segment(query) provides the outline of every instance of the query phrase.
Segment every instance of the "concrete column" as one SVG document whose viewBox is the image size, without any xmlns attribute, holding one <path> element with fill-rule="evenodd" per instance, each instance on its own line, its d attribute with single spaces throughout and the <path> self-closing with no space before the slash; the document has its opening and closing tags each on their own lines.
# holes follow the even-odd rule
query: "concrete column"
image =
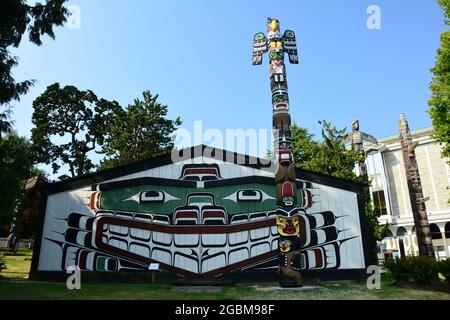
<svg viewBox="0 0 450 320">
<path fill-rule="evenodd" d="M 444 250 L 446 251 L 444 251 L 447 258 L 450 257 L 450 249 L 448 247 L 447 240 L 446 236 L 445 231 L 443 232 L 441 232 L 444 245 Z"/>
</svg>

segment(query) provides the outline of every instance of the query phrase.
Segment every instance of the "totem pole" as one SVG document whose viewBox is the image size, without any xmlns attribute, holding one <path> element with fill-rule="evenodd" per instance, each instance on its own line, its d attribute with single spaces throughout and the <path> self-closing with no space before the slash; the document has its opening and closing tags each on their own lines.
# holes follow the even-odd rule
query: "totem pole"
<svg viewBox="0 0 450 320">
<path fill-rule="evenodd" d="M 359 120 L 353 120 L 352 123 L 352 133 L 348 135 L 344 142 L 352 141 L 352 148 L 358 152 L 359 159 L 358 163 L 359 169 L 359 176 L 362 177 L 367 175 L 367 170 L 365 162 L 365 154 L 363 146 L 363 141 L 368 141 L 374 143 L 372 144 L 377 144 L 378 142 L 376 138 L 359 130 Z"/>
<path fill-rule="evenodd" d="M 278 18 L 267 18 L 267 38 L 264 33 L 255 33 L 253 44 L 253 65 L 261 65 L 263 53 L 269 52 L 269 67 L 272 98 L 274 148 L 276 168 L 275 174 L 276 192 L 276 220 L 279 236 L 279 281 L 281 287 L 295 287 L 304 285 L 300 271 L 301 266 L 299 234 L 300 230 L 298 215 L 296 180 L 296 175 L 291 147 L 291 118 L 289 112 L 289 104 L 284 56 L 287 52 L 291 64 L 298 64 L 298 58 L 295 35 L 293 31 L 287 30 L 281 36 Z"/>
<path fill-rule="evenodd" d="M 18 231 L 19 225 L 19 216 L 21 212 L 23 209 L 23 204 L 22 200 L 18 199 L 17 198 L 14 204 L 14 213 L 13 220 L 10 225 L 9 234 L 6 241 L 7 241 L 7 246 L 10 252 L 12 252 L 17 253 L 19 245 L 19 229 Z"/>
<path fill-rule="evenodd" d="M 400 131 L 400 140 L 405 168 L 407 182 L 416 232 L 418 242 L 419 252 L 420 255 L 425 256 L 434 257 L 432 239 L 426 211 L 425 199 L 423 195 L 422 187 L 417 163 L 415 153 L 415 149 L 418 143 L 416 142 L 412 143 L 412 138 L 407 121 L 404 114 L 400 114 L 400 119 L 399 123 Z"/>
<path fill-rule="evenodd" d="M 352 133 L 350 134 L 344 139 L 344 143 L 351 141 L 352 143 L 352 148 L 358 152 L 358 158 L 359 177 L 368 185 L 364 189 L 363 198 L 365 207 L 371 200 L 369 192 L 369 187 L 370 183 L 367 174 L 367 169 L 365 161 L 366 155 L 363 146 L 364 141 L 372 142 L 374 144 L 378 144 L 377 139 L 371 135 L 365 133 L 360 131 L 359 124 L 359 120 L 352 120 Z M 378 259 L 377 255 L 378 251 L 374 245 L 372 248 L 372 254 L 371 259 L 375 264 Z M 370 237 L 371 241 L 369 242 L 376 241 Z"/>
</svg>

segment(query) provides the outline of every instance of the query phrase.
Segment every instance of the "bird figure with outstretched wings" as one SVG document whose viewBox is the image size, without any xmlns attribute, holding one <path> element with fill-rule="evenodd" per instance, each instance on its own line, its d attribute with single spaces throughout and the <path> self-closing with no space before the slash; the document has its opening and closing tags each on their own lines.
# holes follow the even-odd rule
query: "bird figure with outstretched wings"
<svg viewBox="0 0 450 320">
<path fill-rule="evenodd" d="M 262 65 L 263 55 L 269 51 L 274 51 L 282 53 L 282 54 L 287 53 L 291 64 L 297 64 L 299 63 L 295 33 L 291 30 L 286 30 L 282 36 L 279 32 L 279 21 L 275 18 L 268 18 L 267 28 L 268 32 L 268 36 L 261 32 L 255 34 L 253 41 L 253 65 Z"/>
</svg>

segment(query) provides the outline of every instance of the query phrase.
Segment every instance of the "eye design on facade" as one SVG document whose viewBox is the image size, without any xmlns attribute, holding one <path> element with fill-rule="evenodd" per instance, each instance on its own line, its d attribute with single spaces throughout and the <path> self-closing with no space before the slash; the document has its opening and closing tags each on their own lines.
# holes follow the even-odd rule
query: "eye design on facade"
<svg viewBox="0 0 450 320">
<path fill-rule="evenodd" d="M 177 198 L 171 195 L 164 191 L 161 191 L 151 190 L 149 191 L 143 191 L 138 193 L 131 197 L 124 200 L 122 201 L 132 201 L 136 202 L 140 204 L 161 203 L 166 203 L 170 201 L 176 200 L 180 200 Z"/>
<path fill-rule="evenodd" d="M 234 202 L 257 202 L 261 203 L 267 200 L 272 199 L 276 199 L 263 191 L 262 190 L 246 189 L 244 190 L 239 190 L 226 197 L 222 198 L 224 200 L 230 200 Z"/>
</svg>

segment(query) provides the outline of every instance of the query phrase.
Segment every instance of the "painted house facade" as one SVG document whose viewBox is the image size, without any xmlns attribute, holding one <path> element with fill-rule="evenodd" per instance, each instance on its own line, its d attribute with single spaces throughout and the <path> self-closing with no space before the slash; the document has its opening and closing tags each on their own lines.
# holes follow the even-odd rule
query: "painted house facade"
<svg viewBox="0 0 450 320">
<path fill-rule="evenodd" d="M 42 278 L 51 273 L 64 273 L 67 268 L 74 265 L 87 272 L 146 272 L 152 263 L 158 263 L 161 271 L 186 278 L 209 279 L 224 275 L 249 272 L 271 271 L 275 274 L 278 267 L 278 234 L 276 225 L 274 169 L 271 162 L 202 145 L 178 151 L 176 156 L 167 155 L 48 185 L 45 204 L 42 210 L 41 232 L 36 243 L 31 274 L 32 278 Z M 350 275 L 364 274 L 369 262 L 366 224 L 363 211 L 363 190 L 362 185 L 297 169 L 296 191 L 298 198 L 300 234 L 299 239 L 302 248 L 301 263 L 303 272 Z"/>
</svg>

